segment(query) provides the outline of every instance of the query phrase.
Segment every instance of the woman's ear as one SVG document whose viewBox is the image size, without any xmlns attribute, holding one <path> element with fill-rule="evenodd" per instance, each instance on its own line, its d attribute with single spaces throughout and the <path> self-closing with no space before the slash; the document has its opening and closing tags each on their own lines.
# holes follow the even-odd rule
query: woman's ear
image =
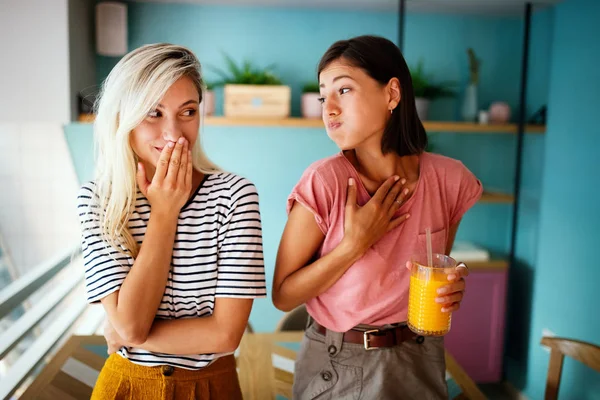
<svg viewBox="0 0 600 400">
<path fill-rule="evenodd" d="M 388 109 L 392 110 L 396 108 L 400 102 L 401 98 L 401 90 L 400 83 L 398 79 L 394 77 L 395 78 L 391 78 L 387 85 L 387 90 L 389 98 L 388 101 Z"/>
</svg>

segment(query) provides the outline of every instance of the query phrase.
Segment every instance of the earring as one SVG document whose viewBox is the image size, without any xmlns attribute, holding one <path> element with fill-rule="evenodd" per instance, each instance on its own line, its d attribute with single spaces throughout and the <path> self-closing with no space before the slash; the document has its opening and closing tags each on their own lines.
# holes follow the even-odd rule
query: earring
<svg viewBox="0 0 600 400">
<path fill-rule="evenodd" d="M 390 111 L 390 114 L 393 114 L 393 109 L 388 110 Z"/>
</svg>

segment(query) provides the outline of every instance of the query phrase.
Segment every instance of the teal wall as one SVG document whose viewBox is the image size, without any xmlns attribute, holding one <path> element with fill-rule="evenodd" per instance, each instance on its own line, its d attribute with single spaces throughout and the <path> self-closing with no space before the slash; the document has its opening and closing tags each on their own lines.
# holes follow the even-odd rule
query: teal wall
<svg viewBox="0 0 600 400">
<path fill-rule="evenodd" d="M 517 232 L 516 253 L 516 261 L 511 267 L 509 275 L 505 345 L 505 378 L 521 389 L 526 382 L 531 324 L 532 294 L 537 265 L 537 246 L 539 230 L 539 215 L 542 191 L 541 186 L 543 171 L 545 135 L 527 135 L 524 142 L 521 186 Z M 534 13 L 532 18 L 528 81 L 527 103 L 536 107 L 530 107 L 530 112 L 534 111 L 538 106 L 547 103 L 550 66 L 550 58 L 552 51 L 551 33 L 553 32 L 554 11 L 551 7 Z"/>
<path fill-rule="evenodd" d="M 558 5 L 555 10 L 554 33 L 551 63 L 548 129 L 546 133 L 537 260 L 533 290 L 532 324 L 528 357 L 529 361 L 527 378 L 524 387 L 529 399 L 542 399 L 549 356 L 539 345 L 543 328 L 547 329 L 559 336 L 588 341 L 600 345 L 600 314 L 597 309 L 598 257 L 600 210 L 599 170 L 600 134 L 597 115 L 600 104 L 600 48 L 597 41 L 600 36 L 600 2 L 593 0 L 569 0 Z M 572 360 L 566 360 L 559 399 L 600 399 L 600 374 Z"/>
<path fill-rule="evenodd" d="M 151 42 L 168 41 L 188 46 L 196 52 L 204 65 L 223 66 L 221 50 L 240 60 L 250 58 L 259 65 L 276 64 L 279 74 L 293 89 L 293 115 L 299 115 L 299 89 L 304 82 L 315 78 L 316 64 L 327 47 L 336 40 L 362 34 L 378 34 L 395 41 L 397 37 L 397 16 L 389 13 L 348 11 L 303 10 L 158 4 L 129 2 L 129 31 L 130 49 Z M 515 107 L 518 102 L 523 22 L 520 18 L 502 18 L 425 14 L 409 14 L 406 19 L 405 56 L 410 65 L 423 58 L 426 70 L 440 80 L 455 80 L 461 89 L 468 77 L 466 48 L 472 46 L 482 61 L 480 104 L 485 109 L 493 100 L 504 100 Z M 338 151 L 322 129 L 221 127 L 207 126 L 202 136 L 209 155 L 224 168 L 245 175 L 256 183 L 260 195 L 264 229 L 265 257 L 269 289 L 279 239 L 285 223 L 285 201 L 292 187 L 308 164 Z M 487 189 L 512 192 L 516 141 L 511 135 L 474 135 L 430 132 L 437 152 L 461 159 L 483 182 Z M 485 246 L 497 253 L 506 254 L 508 250 L 512 206 L 503 204 L 478 204 L 464 217 L 457 239 L 468 239 Z M 529 114 L 546 102 L 550 55 L 549 40 L 552 28 L 552 12 L 535 13 L 531 51 L 537 56 L 531 64 L 528 109 Z M 523 177 L 527 187 L 523 194 L 530 203 L 523 211 L 535 227 L 537 222 L 544 137 L 540 135 L 526 135 L 527 164 Z M 91 179 L 93 169 L 91 137 L 91 125 L 73 124 L 66 127 L 66 134 L 80 180 Z M 252 325 L 259 331 L 271 331 L 282 314 L 273 307 L 269 299 L 258 300 L 251 316 Z M 457 120 L 461 96 L 456 99 L 441 100 L 432 105 L 430 120 Z M 524 265 L 533 265 L 537 238 L 535 229 L 525 235 L 520 247 Z M 118 59 L 97 57 L 97 78 L 100 83 Z M 522 331 L 516 330 L 516 341 L 524 340 Z M 208 80 L 216 76 L 210 69 L 205 69 Z M 221 112 L 221 99 L 217 98 L 217 113 Z"/>
<path fill-rule="evenodd" d="M 260 66 L 275 64 L 275 70 L 285 82 L 293 88 L 292 115 L 300 115 L 300 90 L 303 83 L 315 79 L 316 67 L 320 57 L 331 43 L 337 40 L 363 34 L 378 34 L 396 42 L 398 35 L 398 18 L 395 13 L 354 11 L 267 8 L 253 7 L 207 6 L 184 4 L 164 4 L 133 2 L 128 4 L 129 49 L 153 42 L 171 42 L 190 47 L 198 56 L 205 68 L 205 76 L 210 81 L 218 77 L 210 67 L 224 68 L 223 51 L 238 61 L 250 59 Z M 503 100 L 516 107 L 518 100 L 522 32 L 523 20 L 518 17 L 495 17 L 410 13 L 406 16 L 405 57 L 411 66 L 423 59 L 426 71 L 433 73 L 437 80 L 448 80 L 457 82 L 459 92 L 468 78 L 468 61 L 466 49 L 472 46 L 482 62 L 480 96 L 480 106 L 486 109 L 493 100 Z M 459 101 L 442 100 L 433 105 L 431 119 L 452 120 L 459 117 Z M 548 54 L 545 43 L 548 38 L 547 26 L 542 22 L 535 33 L 541 40 L 531 49 L 536 52 L 538 64 L 534 68 L 547 69 Z M 547 74 L 532 74 L 532 89 L 543 96 L 534 96 L 529 105 L 530 113 L 546 100 L 544 86 L 547 82 Z M 97 56 L 97 82 L 101 82 L 119 58 Z M 217 115 L 222 111 L 221 102 L 217 103 Z M 539 20 L 548 20 L 542 16 Z"/>
</svg>

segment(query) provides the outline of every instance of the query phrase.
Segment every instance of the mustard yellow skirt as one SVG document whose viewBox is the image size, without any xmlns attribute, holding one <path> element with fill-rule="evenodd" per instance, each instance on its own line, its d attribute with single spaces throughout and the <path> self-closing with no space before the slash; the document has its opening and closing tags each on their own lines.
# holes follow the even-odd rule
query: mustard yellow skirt
<svg viewBox="0 0 600 400">
<path fill-rule="evenodd" d="M 235 357 L 231 355 L 220 358 L 207 367 L 200 370 L 191 370 L 168 366 L 162 366 L 148 367 L 135 364 L 117 354 L 112 354 L 105 363 L 100 373 L 90 400 L 119 400 L 123 399 L 132 400 L 142 399 L 147 400 L 194 400 L 198 399 L 243 400 L 236 370 Z"/>
</svg>

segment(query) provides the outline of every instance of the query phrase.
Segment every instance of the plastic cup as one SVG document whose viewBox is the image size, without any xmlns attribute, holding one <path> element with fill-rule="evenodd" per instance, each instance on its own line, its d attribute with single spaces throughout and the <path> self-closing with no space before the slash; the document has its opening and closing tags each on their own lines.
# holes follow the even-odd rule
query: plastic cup
<svg viewBox="0 0 600 400">
<path fill-rule="evenodd" d="M 409 291 L 408 318 L 408 326 L 414 333 L 425 336 L 444 336 L 450 331 L 451 321 L 451 312 L 442 312 L 443 304 L 436 302 L 434 298 L 438 297 L 437 289 L 449 283 L 447 276 L 452 273 L 456 273 L 457 262 L 451 257 L 442 254 L 432 253 L 432 266 L 428 266 L 428 258 L 426 253 L 413 256 L 411 260 L 412 264 Z"/>
</svg>

